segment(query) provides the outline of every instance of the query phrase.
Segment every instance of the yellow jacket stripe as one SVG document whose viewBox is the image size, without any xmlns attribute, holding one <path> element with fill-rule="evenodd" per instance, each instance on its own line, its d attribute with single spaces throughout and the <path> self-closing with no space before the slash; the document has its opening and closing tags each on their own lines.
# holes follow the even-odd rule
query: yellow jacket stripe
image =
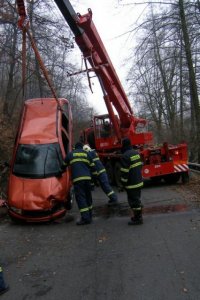
<svg viewBox="0 0 200 300">
<path fill-rule="evenodd" d="M 90 165 L 90 163 L 88 159 L 87 159 L 75 158 L 77 159 L 73 159 L 70 161 L 70 165 L 77 162 L 84 162 Z"/>
<path fill-rule="evenodd" d="M 130 168 L 130 169 L 134 168 L 138 166 L 141 166 L 143 164 L 141 162 L 137 162 L 137 163 L 131 165 Z"/>
<path fill-rule="evenodd" d="M 108 196 L 108 197 L 113 194 L 114 194 L 114 191 L 112 191 L 106 195 Z"/>
<path fill-rule="evenodd" d="M 122 183 L 123 182 L 127 182 L 129 180 L 122 177 L 121 178 Z"/>
<path fill-rule="evenodd" d="M 73 183 L 74 183 L 81 180 L 91 180 L 91 177 L 89 176 L 80 176 L 82 177 L 78 177 L 74 179 L 73 178 Z"/>
<path fill-rule="evenodd" d="M 73 153 L 73 157 L 87 157 L 87 154 L 85 153 Z"/>
<path fill-rule="evenodd" d="M 129 172 L 129 168 L 120 168 L 120 171 L 123 172 L 127 172 L 128 173 Z"/>
<path fill-rule="evenodd" d="M 134 168 L 138 166 L 142 165 L 142 162 L 138 162 L 134 164 L 133 164 L 128 168 L 120 168 L 120 171 L 126 173 L 128 173 L 130 169 Z"/>
<path fill-rule="evenodd" d="M 98 172 L 98 175 L 106 171 L 107 170 L 103 169 L 102 170 Z"/>
<path fill-rule="evenodd" d="M 132 161 L 136 161 L 134 160 L 140 159 L 140 155 L 138 153 L 137 155 L 131 156 L 130 159 Z"/>
<path fill-rule="evenodd" d="M 98 159 L 100 158 L 94 158 L 91 160 L 96 161 L 100 160 Z"/>
<path fill-rule="evenodd" d="M 133 185 L 125 186 L 126 189 L 130 189 L 139 188 L 143 186 L 143 182 L 141 182 L 141 183 Z"/>
<path fill-rule="evenodd" d="M 88 206 L 87 208 L 83 208 L 78 211 L 82 212 L 85 212 L 90 210 Z"/>
</svg>

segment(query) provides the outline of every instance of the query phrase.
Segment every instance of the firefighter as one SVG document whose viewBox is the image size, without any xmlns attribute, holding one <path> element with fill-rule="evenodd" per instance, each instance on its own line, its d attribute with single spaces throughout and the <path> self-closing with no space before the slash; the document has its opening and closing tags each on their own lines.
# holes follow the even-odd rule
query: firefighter
<svg viewBox="0 0 200 300">
<path fill-rule="evenodd" d="M 104 192 L 108 197 L 109 199 L 108 204 L 109 206 L 118 204 L 118 201 L 117 196 L 111 187 L 109 183 L 109 180 L 104 166 L 99 158 L 99 157 L 95 150 L 90 148 L 90 146 L 86 144 L 86 145 L 83 146 L 83 149 L 88 152 L 95 166 L 95 169 L 97 173 L 96 175 L 97 175 L 94 179 L 96 182 L 96 177 L 101 187 Z"/>
<path fill-rule="evenodd" d="M 81 218 L 75 223 L 78 225 L 84 225 L 92 223 L 92 205 L 91 182 L 91 172 L 93 172 L 94 165 L 90 157 L 87 152 L 83 150 L 83 143 L 77 142 L 73 151 L 69 152 L 64 161 L 63 169 L 70 165 L 71 169 L 71 172 L 74 189 L 75 198 L 80 212 Z"/>
<path fill-rule="evenodd" d="M 142 164 L 140 156 L 137 150 L 134 150 L 129 139 L 125 137 L 122 141 L 122 151 L 121 164 L 122 166 L 120 170 L 121 172 L 121 181 L 123 186 L 127 193 L 128 202 L 131 209 L 133 213 L 133 217 L 131 219 L 128 223 L 130 225 L 138 225 L 143 223 L 142 212 L 141 193 L 141 189 L 143 185 L 142 170 Z"/>
<path fill-rule="evenodd" d="M 9 290 L 9 286 L 5 283 L 2 269 L 0 266 L 0 295 L 3 294 Z"/>
</svg>

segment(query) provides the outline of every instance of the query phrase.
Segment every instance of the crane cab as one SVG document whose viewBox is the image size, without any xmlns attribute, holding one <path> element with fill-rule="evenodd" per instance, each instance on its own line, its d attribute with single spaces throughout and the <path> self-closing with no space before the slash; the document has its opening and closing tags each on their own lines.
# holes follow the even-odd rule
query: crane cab
<svg viewBox="0 0 200 300">
<path fill-rule="evenodd" d="M 25 101 L 22 113 L 18 132 L 16 138 L 14 148 L 8 185 L 8 203 L 10 216 L 14 219 L 19 219 L 32 222 L 41 221 L 48 221 L 63 216 L 70 207 L 72 186 L 69 170 L 63 173 L 61 166 L 66 155 L 72 148 L 72 116 L 70 106 L 68 100 L 62 98 L 57 101 L 52 98 L 38 98 Z"/>
</svg>

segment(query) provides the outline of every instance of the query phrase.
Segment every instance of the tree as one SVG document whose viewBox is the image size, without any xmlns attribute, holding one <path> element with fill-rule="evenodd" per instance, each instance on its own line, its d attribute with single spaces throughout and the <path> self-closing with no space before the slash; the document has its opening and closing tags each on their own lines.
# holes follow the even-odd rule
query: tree
<svg viewBox="0 0 200 300">
<path fill-rule="evenodd" d="M 89 123 L 89 117 L 87 111 L 91 109 L 86 99 L 86 88 L 83 82 L 83 76 L 79 76 L 69 77 L 69 73 L 73 73 L 77 70 L 76 63 L 77 65 L 76 53 L 73 55 L 74 46 L 74 42 L 72 34 L 63 18 L 56 13 L 57 7 L 53 1 L 32 0 L 30 1 L 25 1 L 29 19 L 29 28 L 38 50 L 47 69 L 58 97 L 68 98 L 72 105 L 72 109 L 76 116 L 79 112 L 80 117 L 74 119 L 81 122 L 84 117 Z M 2 111 L 5 117 L 6 116 L 12 121 L 15 128 L 18 120 L 20 110 L 24 100 L 37 97 L 52 97 L 51 91 L 42 73 L 34 52 L 29 41 L 27 39 L 26 64 L 26 71 L 25 86 L 22 85 L 22 36 L 21 32 L 17 26 L 18 13 L 17 12 L 15 0 L 7 0 L 0 3 L 2 8 L 0 14 L 0 58 L 1 56 L 0 68 L 1 103 L 4 103 Z"/>
<path fill-rule="evenodd" d="M 148 111 L 148 116 L 154 123 L 157 129 L 157 137 L 159 141 L 163 135 L 162 133 L 170 132 L 169 141 L 174 142 L 186 138 L 190 145 L 191 152 L 196 159 L 200 161 L 199 151 L 200 143 L 199 136 L 200 132 L 199 123 L 200 122 L 198 93 L 199 89 L 199 62 L 200 59 L 198 50 L 199 46 L 198 40 L 199 30 L 199 15 L 197 12 L 200 6 L 192 1 L 187 1 L 177 0 L 170 5 L 163 2 L 149 2 L 149 11 L 145 18 L 139 27 L 140 38 L 137 43 L 132 56 L 133 62 L 128 75 L 130 92 L 134 98 L 137 94 L 140 104 L 140 112 Z M 189 120 L 190 132 L 188 130 L 188 124 L 186 127 L 186 120 Z M 191 110 L 191 114 L 189 116 L 189 110 Z"/>
</svg>

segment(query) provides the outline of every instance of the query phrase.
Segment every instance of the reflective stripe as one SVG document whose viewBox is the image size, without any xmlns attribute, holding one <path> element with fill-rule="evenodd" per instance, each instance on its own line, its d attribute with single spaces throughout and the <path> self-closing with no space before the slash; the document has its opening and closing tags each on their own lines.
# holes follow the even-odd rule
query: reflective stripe
<svg viewBox="0 0 200 300">
<path fill-rule="evenodd" d="M 98 175 L 98 173 L 99 172 L 95 171 L 91 173 L 94 175 Z"/>
<path fill-rule="evenodd" d="M 80 209 L 80 212 L 84 212 L 89 211 L 89 207 L 85 208 Z"/>
<path fill-rule="evenodd" d="M 128 173 L 130 169 L 134 168 L 138 166 L 142 165 L 142 162 L 138 162 L 134 164 L 133 164 L 128 168 L 120 168 L 120 171 L 123 172 Z"/>
<path fill-rule="evenodd" d="M 87 157 L 87 154 L 85 153 L 73 153 L 73 157 Z"/>
<path fill-rule="evenodd" d="M 129 180 L 121 177 L 121 181 L 123 182 L 127 182 Z"/>
<path fill-rule="evenodd" d="M 142 209 L 142 207 L 137 207 L 139 208 L 132 208 L 132 210 L 137 211 L 143 210 Z"/>
<path fill-rule="evenodd" d="M 88 207 L 90 211 L 91 209 L 92 211 L 93 206 L 92 205 Z"/>
<path fill-rule="evenodd" d="M 84 159 L 78 158 L 77 159 L 73 159 L 70 161 L 70 165 L 77 162 L 83 162 L 89 164 L 90 164 L 89 160 L 88 159 Z"/>
<path fill-rule="evenodd" d="M 2 267 L 0 267 L 0 272 L 3 272 Z"/>
<path fill-rule="evenodd" d="M 83 177 L 78 177 L 74 179 L 73 178 L 73 182 L 76 182 L 82 180 L 91 180 L 91 177 L 89 176 L 81 176 Z"/>
<path fill-rule="evenodd" d="M 96 165 L 94 163 L 90 163 L 90 166 L 94 167 Z"/>
<path fill-rule="evenodd" d="M 103 169 L 102 170 L 98 172 L 98 175 L 106 171 L 107 170 Z"/>
<path fill-rule="evenodd" d="M 138 153 L 137 155 L 131 156 L 130 159 L 132 161 L 136 161 L 134 160 L 140 159 L 140 155 Z"/>
<path fill-rule="evenodd" d="M 125 186 L 126 189 L 131 189 L 138 188 L 143 186 L 143 182 L 140 183 L 135 185 Z"/>
<path fill-rule="evenodd" d="M 120 168 L 120 171 L 123 172 L 129 172 L 129 168 Z"/>
<path fill-rule="evenodd" d="M 133 164 L 130 166 L 130 169 L 134 168 L 143 164 L 140 162 L 137 163 Z"/>
<path fill-rule="evenodd" d="M 100 159 L 98 158 L 94 158 L 93 161 L 98 161 Z"/>
<path fill-rule="evenodd" d="M 111 192 L 106 195 L 109 196 L 115 193 L 113 192 L 115 191 L 111 191 Z"/>
</svg>

